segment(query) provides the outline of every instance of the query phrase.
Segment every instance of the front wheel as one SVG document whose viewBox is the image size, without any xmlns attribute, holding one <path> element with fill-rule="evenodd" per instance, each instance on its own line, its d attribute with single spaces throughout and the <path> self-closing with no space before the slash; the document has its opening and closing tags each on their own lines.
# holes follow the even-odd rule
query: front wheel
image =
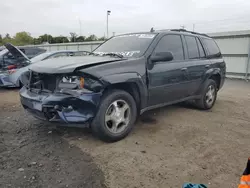
<svg viewBox="0 0 250 188">
<path fill-rule="evenodd" d="M 114 142 L 120 140 L 128 135 L 132 129 L 136 119 L 137 114 L 137 110 L 135 101 L 133 97 L 128 93 L 122 90 L 111 90 L 106 92 L 103 97 L 100 104 L 99 109 L 96 115 L 91 124 L 91 128 L 94 134 L 102 140 L 108 142 Z"/>
<path fill-rule="evenodd" d="M 201 92 L 201 97 L 200 99 L 196 101 L 196 105 L 201 109 L 207 110 L 212 108 L 215 103 L 215 102 L 217 98 L 217 86 L 215 81 L 211 79 L 208 79 L 204 84 L 203 90 Z"/>
</svg>

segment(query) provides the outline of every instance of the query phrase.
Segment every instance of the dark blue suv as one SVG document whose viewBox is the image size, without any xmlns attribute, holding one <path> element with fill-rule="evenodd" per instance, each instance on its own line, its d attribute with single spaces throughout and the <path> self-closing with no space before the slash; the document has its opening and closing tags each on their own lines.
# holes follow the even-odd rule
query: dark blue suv
<svg viewBox="0 0 250 188">
<path fill-rule="evenodd" d="M 215 41 L 207 35 L 183 30 L 169 30 L 165 31 L 154 31 L 150 32 L 126 34 L 113 37 L 105 42 L 92 52 L 85 56 L 79 57 L 51 59 L 38 63 L 32 64 L 29 71 L 22 75 L 22 81 L 24 85 L 20 92 L 21 102 L 24 108 L 36 117 L 47 121 L 65 123 L 69 126 L 83 126 L 84 123 L 88 123 L 94 134 L 98 136 L 102 140 L 110 142 L 119 140 L 125 137 L 131 131 L 138 116 L 147 110 L 185 101 L 192 101 L 195 105 L 204 110 L 212 108 L 217 98 L 217 93 L 224 84 L 226 69 L 226 65 L 223 59 L 220 51 Z"/>
</svg>

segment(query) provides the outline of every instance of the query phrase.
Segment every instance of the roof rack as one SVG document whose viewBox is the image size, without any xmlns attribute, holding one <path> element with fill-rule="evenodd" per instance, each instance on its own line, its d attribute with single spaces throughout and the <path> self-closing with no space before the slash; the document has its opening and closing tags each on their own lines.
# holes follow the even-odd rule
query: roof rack
<svg viewBox="0 0 250 188">
<path fill-rule="evenodd" d="M 209 37 L 207 34 L 195 32 L 194 31 L 190 31 L 183 29 L 170 29 L 170 31 L 184 32 L 188 32 L 188 33 L 200 35 L 204 36 Z"/>
<path fill-rule="evenodd" d="M 167 31 L 172 31 L 181 32 L 185 32 L 193 34 L 201 35 L 204 36 L 209 37 L 209 36 L 203 33 L 201 33 L 185 30 L 187 29 L 169 29 L 155 30 L 152 28 L 151 28 L 150 32 L 158 31 L 162 32 Z"/>
</svg>

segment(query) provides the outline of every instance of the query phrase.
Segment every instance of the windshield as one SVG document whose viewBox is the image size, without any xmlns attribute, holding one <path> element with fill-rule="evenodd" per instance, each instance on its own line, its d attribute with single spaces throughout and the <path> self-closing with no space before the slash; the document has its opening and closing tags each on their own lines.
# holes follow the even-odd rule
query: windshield
<svg viewBox="0 0 250 188">
<path fill-rule="evenodd" d="M 120 54 L 126 57 L 139 57 L 143 55 L 152 41 L 156 34 L 147 33 L 143 34 L 139 34 L 129 34 L 117 36 L 112 38 L 97 48 L 94 52 L 99 54 L 102 55 L 106 53 L 113 53 Z"/>
<path fill-rule="evenodd" d="M 51 52 L 45 52 L 47 53 L 43 53 L 32 58 L 29 60 L 33 63 L 34 62 L 40 61 L 52 54 Z"/>
</svg>

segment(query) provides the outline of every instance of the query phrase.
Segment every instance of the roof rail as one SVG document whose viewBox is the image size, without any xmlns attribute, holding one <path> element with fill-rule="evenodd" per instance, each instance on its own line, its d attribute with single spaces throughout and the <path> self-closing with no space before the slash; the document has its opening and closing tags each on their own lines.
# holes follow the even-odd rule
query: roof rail
<svg viewBox="0 0 250 188">
<path fill-rule="evenodd" d="M 201 33 L 190 31 L 183 29 L 170 29 L 170 31 L 184 32 L 188 32 L 188 33 L 200 35 L 204 36 L 209 37 L 207 34 Z"/>
</svg>

